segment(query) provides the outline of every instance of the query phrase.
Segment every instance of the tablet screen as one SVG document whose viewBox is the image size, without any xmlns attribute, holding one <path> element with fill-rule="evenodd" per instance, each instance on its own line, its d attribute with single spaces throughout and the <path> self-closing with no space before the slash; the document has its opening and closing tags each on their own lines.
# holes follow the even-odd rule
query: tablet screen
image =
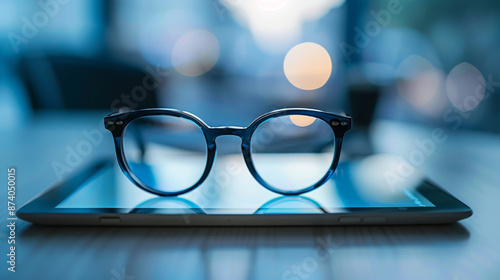
<svg viewBox="0 0 500 280">
<path fill-rule="evenodd" d="M 341 162 L 331 179 L 325 184 L 317 189 L 299 196 L 285 196 L 274 193 L 261 186 L 248 172 L 241 155 L 227 155 L 218 157 L 209 176 L 202 185 L 190 192 L 176 197 L 161 197 L 144 191 L 129 181 L 118 167 L 110 165 L 98 171 L 59 204 L 55 208 L 119 208 L 134 211 L 147 211 L 167 214 L 184 213 L 191 210 L 195 213 L 224 214 L 333 213 L 345 208 L 414 207 L 435 207 L 435 205 L 418 192 L 417 188 L 424 183 L 424 176 L 400 159 L 393 156 L 383 155 L 372 156 L 358 161 Z M 303 161 L 305 165 L 315 160 L 316 155 L 312 154 Z"/>
</svg>

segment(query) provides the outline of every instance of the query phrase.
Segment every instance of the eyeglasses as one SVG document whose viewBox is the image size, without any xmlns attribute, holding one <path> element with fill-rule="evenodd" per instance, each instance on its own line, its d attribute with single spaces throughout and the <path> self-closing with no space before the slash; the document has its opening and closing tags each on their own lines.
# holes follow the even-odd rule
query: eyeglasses
<svg viewBox="0 0 500 280">
<path fill-rule="evenodd" d="M 120 168 L 131 181 L 144 190 L 162 196 L 174 196 L 186 193 L 196 188 L 205 181 L 213 165 L 216 155 L 216 138 L 223 135 L 231 135 L 240 137 L 242 141 L 241 148 L 245 162 L 252 176 L 263 186 L 269 190 L 284 195 L 298 195 L 322 186 L 333 174 L 338 163 L 344 134 L 351 126 L 351 117 L 310 109 L 281 109 L 267 113 L 257 118 L 246 128 L 233 126 L 211 127 L 193 114 L 172 109 L 145 109 L 128 112 L 114 113 L 104 117 L 105 126 L 113 135 L 117 158 Z"/>
</svg>

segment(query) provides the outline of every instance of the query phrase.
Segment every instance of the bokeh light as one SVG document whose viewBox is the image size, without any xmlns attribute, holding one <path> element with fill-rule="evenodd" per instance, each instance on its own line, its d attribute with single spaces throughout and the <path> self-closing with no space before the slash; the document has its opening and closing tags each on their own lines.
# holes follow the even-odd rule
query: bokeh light
<svg viewBox="0 0 500 280">
<path fill-rule="evenodd" d="M 464 112 L 470 111 L 479 105 L 485 94 L 485 79 L 479 70 L 469 63 L 463 62 L 452 69 L 448 75 L 446 82 L 446 90 L 449 100 L 455 107 Z"/>
<path fill-rule="evenodd" d="M 235 4 L 233 0 L 219 0 L 222 4 L 226 6 L 237 22 L 244 26 L 249 28 L 256 43 L 260 49 L 269 54 L 279 54 L 285 51 L 299 40 L 302 34 L 305 23 L 310 22 L 314 22 L 326 15 L 332 9 L 341 6 L 345 0 L 327 0 L 305 1 L 268 0 L 248 1 L 239 1 Z"/>
<path fill-rule="evenodd" d="M 397 80 L 396 85 L 398 91 L 401 96 L 421 112 L 430 114 L 431 115 L 436 115 L 444 109 L 446 98 L 444 95 L 444 73 L 440 70 L 434 67 L 432 63 L 423 57 L 415 55 L 412 55 L 408 57 L 401 63 L 396 71 Z"/>
<path fill-rule="evenodd" d="M 291 122 L 297 126 L 301 127 L 305 127 L 311 125 L 316 119 L 316 118 L 308 116 L 298 115 L 290 115 L 290 118 Z"/>
<path fill-rule="evenodd" d="M 219 57 L 219 44 L 217 38 L 209 31 L 200 29 L 191 31 L 183 35 L 175 44 L 172 51 L 172 64 L 179 73 L 186 76 L 199 76 L 209 71 L 216 63 Z"/>
<path fill-rule="evenodd" d="M 308 42 L 295 45 L 287 54 L 284 61 L 284 73 L 291 84 L 300 89 L 307 90 L 313 90 L 322 87 L 328 80 L 332 72 L 332 62 L 329 54 L 323 47 L 317 44 Z"/>
<path fill-rule="evenodd" d="M 437 93 L 439 88 L 439 76 L 435 68 L 429 61 L 422 57 L 415 55 L 411 55 L 402 62 L 397 70 L 397 74 L 400 78 L 397 83 L 398 92 L 408 101 L 415 106 L 422 106 L 430 102 Z"/>
</svg>

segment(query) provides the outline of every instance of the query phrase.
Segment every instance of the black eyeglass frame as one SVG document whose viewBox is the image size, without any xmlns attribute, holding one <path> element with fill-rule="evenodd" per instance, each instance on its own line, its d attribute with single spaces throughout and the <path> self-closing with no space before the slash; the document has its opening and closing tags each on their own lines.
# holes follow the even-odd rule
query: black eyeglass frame
<svg viewBox="0 0 500 280">
<path fill-rule="evenodd" d="M 344 134 L 351 128 L 351 117 L 322 111 L 313 109 L 297 108 L 290 108 L 275 110 L 262 115 L 257 118 L 247 127 L 226 126 L 216 127 L 210 127 L 198 117 L 190 113 L 174 109 L 166 109 L 145 109 L 126 112 L 119 112 L 110 114 L 104 117 L 104 122 L 105 128 L 111 132 L 113 136 L 116 155 L 119 166 L 128 179 L 145 191 L 161 196 L 177 196 L 191 191 L 203 183 L 209 174 L 215 160 L 216 154 L 216 138 L 225 135 L 232 135 L 240 137 L 242 141 L 241 147 L 245 162 L 251 174 L 262 186 L 271 191 L 284 195 L 299 195 L 315 189 L 319 187 L 329 180 L 338 165 L 343 138 Z M 199 180 L 192 186 L 184 190 L 173 192 L 164 192 L 150 187 L 143 183 L 132 171 L 128 165 L 125 158 L 123 140 L 123 134 L 127 125 L 132 121 L 138 118 L 148 116 L 160 116 L 162 115 L 178 117 L 186 119 L 197 125 L 203 131 L 207 146 L 207 160 L 204 172 Z M 270 119 L 289 115 L 300 115 L 314 117 L 323 120 L 332 128 L 335 138 L 335 152 L 332 163 L 327 172 L 319 181 L 312 185 L 303 189 L 296 191 L 285 191 L 274 188 L 265 181 L 261 177 L 256 170 L 251 157 L 251 142 L 252 136 L 259 125 Z"/>
</svg>

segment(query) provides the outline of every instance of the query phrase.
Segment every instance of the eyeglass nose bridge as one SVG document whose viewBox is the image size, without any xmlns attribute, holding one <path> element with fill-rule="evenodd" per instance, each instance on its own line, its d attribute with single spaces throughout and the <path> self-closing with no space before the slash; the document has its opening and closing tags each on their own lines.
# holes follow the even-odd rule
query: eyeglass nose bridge
<svg viewBox="0 0 500 280">
<path fill-rule="evenodd" d="M 245 132 L 246 128 L 245 127 L 229 126 L 222 126 L 220 127 L 214 127 L 210 128 L 210 133 L 211 133 L 214 140 L 218 137 L 220 136 L 227 135 L 231 135 L 240 137 L 242 140 L 244 137 Z"/>
</svg>

